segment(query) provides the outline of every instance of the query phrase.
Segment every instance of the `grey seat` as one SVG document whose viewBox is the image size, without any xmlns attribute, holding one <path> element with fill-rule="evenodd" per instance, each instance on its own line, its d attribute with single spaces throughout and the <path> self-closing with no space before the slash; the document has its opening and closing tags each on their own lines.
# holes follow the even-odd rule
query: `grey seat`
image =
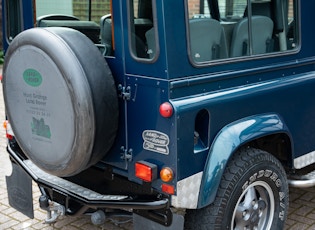
<svg viewBox="0 0 315 230">
<path fill-rule="evenodd" d="M 252 50 L 251 54 L 261 54 L 265 53 L 270 52 L 270 43 L 272 38 L 273 28 L 274 27 L 273 22 L 269 17 L 263 16 L 252 16 L 252 20 L 251 24 L 252 28 L 252 45 L 251 43 Z M 236 57 L 240 56 L 249 55 L 250 53 L 248 30 L 248 18 L 244 18 L 235 25 L 231 41 L 230 53 L 230 57 Z"/>
<path fill-rule="evenodd" d="M 151 57 L 151 59 L 155 56 L 156 52 L 156 46 L 155 31 L 153 26 L 152 28 L 148 30 L 145 34 L 147 45 L 147 53 L 150 59 Z"/>
<path fill-rule="evenodd" d="M 225 58 L 228 56 L 227 51 L 225 36 L 224 30 L 219 21 L 213 19 L 205 18 L 207 19 L 194 19 L 190 20 L 190 39 L 191 55 L 194 61 L 199 62 L 203 62 L 212 60 L 216 59 Z M 148 48 L 147 52 L 150 58 L 154 57 L 156 50 L 155 37 L 154 28 L 152 28 L 145 33 Z"/>
<path fill-rule="evenodd" d="M 190 28 L 190 37 L 191 55 L 194 61 L 199 62 L 203 62 L 212 60 L 217 59 L 226 58 L 227 54 L 226 43 L 224 30 L 219 21 L 212 19 L 209 18 L 205 19 L 194 19 L 190 20 L 189 24 Z"/>
<path fill-rule="evenodd" d="M 71 15 L 57 14 L 51 14 L 47 15 L 39 16 L 36 21 L 37 27 L 46 27 L 46 25 L 44 25 L 43 26 L 42 21 L 53 20 L 60 20 L 67 21 L 65 20 L 73 21 L 77 21 L 81 20 L 77 17 Z"/>
<path fill-rule="evenodd" d="M 101 17 L 100 22 L 100 34 L 101 46 L 100 48 L 104 56 L 111 55 L 112 55 L 113 50 L 112 43 L 112 34 L 111 15 L 109 14 Z"/>
</svg>

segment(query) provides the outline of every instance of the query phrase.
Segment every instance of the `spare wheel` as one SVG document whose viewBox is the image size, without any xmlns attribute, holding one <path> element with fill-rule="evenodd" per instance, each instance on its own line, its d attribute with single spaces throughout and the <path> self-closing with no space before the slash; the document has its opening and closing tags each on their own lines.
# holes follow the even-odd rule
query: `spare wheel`
<svg viewBox="0 0 315 230">
<path fill-rule="evenodd" d="M 105 60 L 96 47 L 86 36 L 75 30 L 67 28 L 54 28 L 36 28 L 21 32 L 12 42 L 7 50 L 3 73 L 3 88 L 6 112 L 18 143 L 24 152 L 37 166 L 54 175 L 61 176 L 70 176 L 78 173 L 100 160 L 110 149 L 114 141 L 118 125 L 118 102 L 115 84 L 110 70 Z"/>
</svg>

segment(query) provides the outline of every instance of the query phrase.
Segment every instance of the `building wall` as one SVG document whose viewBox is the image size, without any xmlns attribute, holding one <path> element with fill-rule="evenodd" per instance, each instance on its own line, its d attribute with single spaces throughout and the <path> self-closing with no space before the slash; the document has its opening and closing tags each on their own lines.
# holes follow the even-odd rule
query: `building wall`
<svg viewBox="0 0 315 230">
<path fill-rule="evenodd" d="M 193 16 L 193 15 L 201 13 L 199 12 L 200 6 L 200 0 L 189 0 L 188 3 L 189 14 L 189 18 L 192 18 Z"/>
</svg>

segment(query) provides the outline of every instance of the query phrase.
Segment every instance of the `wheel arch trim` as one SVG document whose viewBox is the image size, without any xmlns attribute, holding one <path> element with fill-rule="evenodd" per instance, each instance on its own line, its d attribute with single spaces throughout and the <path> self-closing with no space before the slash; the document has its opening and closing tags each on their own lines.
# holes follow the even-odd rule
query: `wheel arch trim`
<svg viewBox="0 0 315 230">
<path fill-rule="evenodd" d="M 214 201 L 222 177 L 226 166 L 230 158 L 237 149 L 247 143 L 258 138 L 269 135 L 279 133 L 286 133 L 290 138 L 290 133 L 284 122 L 278 114 L 260 114 L 241 119 L 231 123 L 222 128 L 217 135 L 214 140 L 209 151 L 208 156 L 206 160 L 201 182 L 197 207 L 200 208 L 204 207 L 210 204 Z"/>
</svg>

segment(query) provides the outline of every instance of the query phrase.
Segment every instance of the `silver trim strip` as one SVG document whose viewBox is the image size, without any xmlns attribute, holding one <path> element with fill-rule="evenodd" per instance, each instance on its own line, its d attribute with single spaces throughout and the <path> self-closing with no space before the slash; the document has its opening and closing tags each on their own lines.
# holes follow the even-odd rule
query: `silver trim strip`
<svg viewBox="0 0 315 230">
<path fill-rule="evenodd" d="M 300 169 L 309 165 L 313 164 L 315 161 L 315 151 L 313 151 L 309 153 L 294 159 L 294 166 L 296 169 Z"/>
</svg>

